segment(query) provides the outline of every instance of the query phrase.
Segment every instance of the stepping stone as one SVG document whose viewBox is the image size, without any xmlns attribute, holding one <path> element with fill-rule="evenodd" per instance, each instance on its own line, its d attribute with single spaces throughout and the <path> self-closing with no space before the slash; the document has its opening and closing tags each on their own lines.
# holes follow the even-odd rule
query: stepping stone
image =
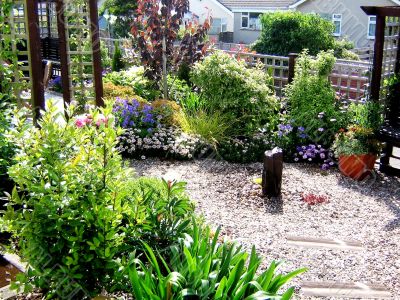
<svg viewBox="0 0 400 300">
<path fill-rule="evenodd" d="M 357 241 L 347 241 L 336 239 L 311 238 L 305 237 L 300 237 L 288 236 L 287 239 L 289 245 L 301 247 L 316 248 L 327 248 L 331 249 L 350 250 L 363 250 L 362 244 Z"/>
<path fill-rule="evenodd" d="M 357 282 L 353 283 L 324 282 L 304 282 L 300 284 L 301 286 L 301 291 L 304 296 L 325 297 L 340 297 L 351 298 L 374 299 L 391 299 L 391 293 L 383 286 L 375 284 L 366 284 Z"/>
</svg>

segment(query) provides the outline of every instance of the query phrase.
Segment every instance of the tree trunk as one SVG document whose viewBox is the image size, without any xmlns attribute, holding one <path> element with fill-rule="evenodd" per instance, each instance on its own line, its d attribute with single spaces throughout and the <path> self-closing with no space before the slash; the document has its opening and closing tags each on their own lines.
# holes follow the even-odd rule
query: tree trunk
<svg viewBox="0 0 400 300">
<path fill-rule="evenodd" d="M 167 75 L 167 64 L 166 45 L 166 39 L 164 34 L 162 42 L 163 58 L 163 93 L 164 99 L 168 100 L 168 94 Z"/>
</svg>

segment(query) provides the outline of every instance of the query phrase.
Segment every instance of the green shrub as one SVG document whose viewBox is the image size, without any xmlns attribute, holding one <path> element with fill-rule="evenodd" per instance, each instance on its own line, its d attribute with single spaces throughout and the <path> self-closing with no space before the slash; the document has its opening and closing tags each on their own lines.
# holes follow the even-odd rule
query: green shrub
<svg viewBox="0 0 400 300">
<path fill-rule="evenodd" d="M 156 86 L 150 81 L 144 77 L 144 67 L 131 67 L 130 69 L 123 71 L 117 72 L 113 72 L 106 74 L 103 78 L 103 82 L 110 82 L 118 86 L 126 86 L 132 88 L 135 94 L 147 100 L 153 100 L 159 98 L 160 94 L 159 90 L 154 88 Z"/>
<path fill-rule="evenodd" d="M 122 54 L 118 41 L 117 40 L 114 44 L 114 52 L 112 60 L 112 70 L 113 72 L 117 72 L 121 71 L 124 67 L 124 63 L 122 60 L 123 55 Z"/>
<path fill-rule="evenodd" d="M 92 112 L 91 117 L 66 120 L 63 113 L 56 113 L 56 108 L 50 104 L 40 123 L 40 129 L 29 126 L 18 127 L 13 130 L 13 141 L 19 149 L 15 158 L 16 164 L 9 169 L 10 176 L 16 183 L 16 188 L 12 194 L 11 202 L 14 206 L 9 206 L 5 216 L 8 228 L 18 240 L 21 258 L 29 264 L 25 278 L 19 277 L 20 283 L 25 283 L 28 290 L 31 284 L 61 298 L 75 297 L 81 299 L 89 295 L 95 295 L 108 285 L 111 277 L 117 266 L 116 255 L 124 237 L 118 232 L 122 216 L 124 180 L 129 174 L 122 167 L 121 157 L 115 151 L 117 132 L 113 127 L 114 120 L 110 114 L 111 108 Z"/>
<path fill-rule="evenodd" d="M 312 59 L 305 50 L 297 61 L 294 81 L 285 88 L 285 94 L 288 99 L 288 114 L 285 126 L 293 127 L 293 131 L 289 131 L 296 133 L 299 128 L 301 128 L 301 133 L 309 142 L 321 144 L 325 146 L 329 146 L 333 140 L 334 136 L 338 129 L 346 125 L 346 114 L 341 111 L 341 104 L 336 98 L 335 92 L 328 77 L 332 70 L 335 60 L 332 52 L 323 52 L 319 53 L 316 59 Z M 285 133 L 283 129 L 279 132 Z"/>
<path fill-rule="evenodd" d="M 322 50 L 334 49 L 335 39 L 333 35 L 334 27 L 331 21 L 326 20 L 317 14 L 306 14 L 301 12 L 291 11 L 285 12 L 276 12 L 263 14 L 261 17 L 262 31 L 259 38 L 255 43 L 252 48 L 259 53 L 273 54 L 278 55 L 287 55 L 292 52 L 295 53 L 301 53 L 304 49 L 308 49 L 311 55 L 315 55 Z"/>
<path fill-rule="evenodd" d="M 201 91 L 202 99 L 204 99 L 204 105 L 211 111 L 218 112 L 228 116 L 235 121 L 232 127 L 236 129 L 237 134 L 252 134 L 260 127 L 269 122 L 275 113 L 277 102 L 272 90 L 268 84 L 270 77 L 260 68 L 247 68 L 244 61 L 235 59 L 228 55 L 220 51 L 216 52 L 205 58 L 202 62 L 195 64 L 191 76 L 192 81 Z"/>
<path fill-rule="evenodd" d="M 160 123 L 161 123 L 167 126 L 179 126 L 179 121 L 181 112 L 181 108 L 176 102 L 172 101 L 164 100 L 160 99 L 152 102 L 151 105 L 153 109 L 154 114 L 158 116 L 161 116 Z"/>
<path fill-rule="evenodd" d="M 8 169 L 14 162 L 13 157 L 16 150 L 16 146 L 11 142 L 7 139 L 6 134 L 10 129 L 12 120 L 11 119 L 12 114 L 13 110 L 13 106 L 5 102 L 6 103 L 0 103 L 0 197 L 2 197 L 4 191 L 11 192 L 13 183 L 12 182 L 8 175 Z"/>
<path fill-rule="evenodd" d="M 279 293 L 280 289 L 294 277 L 306 270 L 300 269 L 285 275 L 275 273 L 279 263 L 272 262 L 267 270 L 257 274 L 261 261 L 253 246 L 250 256 L 237 245 L 227 242 L 218 243 L 219 229 L 211 239 L 211 233 L 208 227 L 203 228 L 194 223 L 191 235 L 186 234 L 180 241 L 179 245 L 171 247 L 168 258 L 159 254 L 146 245 L 146 255 L 147 264 L 141 260 L 135 259 L 129 270 L 129 274 L 135 299 L 239 299 L 290 299 L 294 292 L 294 287 L 289 288 L 283 294 Z"/>
<path fill-rule="evenodd" d="M 146 103 L 147 101 L 141 97 L 135 94 L 134 90 L 131 87 L 125 86 L 116 85 L 111 82 L 105 82 L 103 85 L 103 97 L 106 99 L 111 100 L 115 100 L 115 98 L 128 99 L 136 99 L 141 102 Z"/>
<path fill-rule="evenodd" d="M 190 88 L 185 80 L 182 80 L 175 76 L 168 76 L 167 80 L 169 89 L 168 95 L 170 100 L 177 101 L 175 102 L 179 103 L 186 97 L 191 93 L 191 88 Z"/>
<path fill-rule="evenodd" d="M 351 103 L 348 110 L 349 120 L 350 123 L 360 126 L 360 127 L 370 129 L 375 132 L 379 129 L 383 122 L 383 107 L 381 103 L 372 101 L 368 101 L 364 103 Z"/>
<path fill-rule="evenodd" d="M 343 39 L 344 40 L 335 40 L 334 46 L 333 48 L 335 57 L 348 60 L 355 60 L 359 61 L 360 60 L 359 56 L 355 53 L 350 50 L 354 49 L 354 44 L 351 42 L 347 40 Z"/>
</svg>

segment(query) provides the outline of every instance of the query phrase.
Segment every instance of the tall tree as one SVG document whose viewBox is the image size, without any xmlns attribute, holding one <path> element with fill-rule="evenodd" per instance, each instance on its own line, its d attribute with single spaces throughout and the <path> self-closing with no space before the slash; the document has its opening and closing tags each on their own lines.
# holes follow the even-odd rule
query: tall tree
<svg viewBox="0 0 400 300">
<path fill-rule="evenodd" d="M 100 15 L 105 15 L 106 12 L 111 15 L 115 16 L 115 21 L 113 25 L 113 34 L 118 37 L 128 37 L 129 35 L 130 29 L 134 20 L 135 14 L 137 7 L 137 1 L 133 0 L 106 0 L 100 9 Z"/>
<path fill-rule="evenodd" d="M 189 0 L 138 0 L 138 8 L 136 12 L 136 17 L 132 27 L 132 33 L 136 40 L 142 62 L 145 68 L 145 74 L 148 78 L 157 82 L 161 82 L 164 98 L 168 99 L 167 76 L 169 71 L 176 70 L 183 64 L 192 64 L 204 55 L 208 45 L 204 43 L 207 32 L 210 27 L 210 20 L 208 19 L 201 25 L 193 21 L 185 24 L 186 30 L 180 44 L 176 44 L 179 30 L 183 23 L 184 16 L 189 10 Z"/>
</svg>

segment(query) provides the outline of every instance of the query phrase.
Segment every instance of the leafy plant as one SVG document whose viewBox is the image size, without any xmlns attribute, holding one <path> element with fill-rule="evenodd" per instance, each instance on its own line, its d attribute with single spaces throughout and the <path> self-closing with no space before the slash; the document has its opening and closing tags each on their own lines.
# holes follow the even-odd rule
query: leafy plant
<svg viewBox="0 0 400 300">
<path fill-rule="evenodd" d="M 135 99 L 142 103 L 148 102 L 146 100 L 139 96 L 135 94 L 135 93 L 134 89 L 128 86 L 126 86 L 116 85 L 111 82 L 105 82 L 103 85 L 103 97 L 108 100 L 114 100 L 115 98 L 128 99 Z"/>
<path fill-rule="evenodd" d="M 356 155 L 371 154 L 377 154 L 381 149 L 381 144 L 374 136 L 373 129 L 366 128 L 356 125 L 351 125 L 346 132 L 343 128 L 336 136 L 335 140 L 332 147 L 337 157 L 344 156 Z"/>
<path fill-rule="evenodd" d="M 383 107 L 381 103 L 372 101 L 367 101 L 363 103 L 351 103 L 348 111 L 349 117 L 349 123 L 357 125 L 361 127 L 370 129 L 375 133 L 383 123 Z"/>
<path fill-rule="evenodd" d="M 335 134 L 341 127 L 346 126 L 347 118 L 346 114 L 341 107 L 342 103 L 336 99 L 335 91 L 332 87 L 328 77 L 332 70 L 335 60 L 332 52 L 320 52 L 315 60 L 308 56 L 308 51 L 304 51 L 297 61 L 297 65 L 293 82 L 286 87 L 285 94 L 288 99 L 288 114 L 287 118 L 292 122 L 291 126 L 303 129 L 303 134 L 306 135 L 308 140 L 313 143 L 328 146 L 332 143 Z"/>
<path fill-rule="evenodd" d="M 112 70 L 113 72 L 117 72 L 121 71 L 124 67 L 124 63 L 122 60 L 123 55 L 122 54 L 121 49 L 119 45 L 118 41 L 115 41 L 114 46 L 114 52 L 112 60 Z"/>
<path fill-rule="evenodd" d="M 16 164 L 9 168 L 9 174 L 16 184 L 10 200 L 12 205 L 8 206 L 4 218 L 7 229 L 18 238 L 18 249 L 22 259 L 28 263 L 27 273 L 19 276 L 17 284 L 24 284 L 27 292 L 32 284 L 48 292 L 48 297 L 56 296 L 60 298 L 83 298 L 95 295 L 110 283 L 110 278 L 118 266 L 116 259 L 118 250 L 124 238 L 118 231 L 122 217 L 122 198 L 124 194 L 125 179 L 130 173 L 122 168 L 121 158 L 115 150 L 117 133 L 113 126 L 114 120 L 111 114 L 111 107 L 93 111 L 90 115 L 67 119 L 63 113 L 57 113 L 57 109 L 49 103 L 48 108 L 39 122 L 40 127 L 27 126 L 23 119 L 16 119 L 17 126 L 12 129 L 12 141 L 17 147 Z"/>
<path fill-rule="evenodd" d="M 301 53 L 304 49 L 308 49 L 311 55 L 316 55 L 322 50 L 326 50 L 333 49 L 335 40 L 333 35 L 334 27 L 333 23 L 316 14 L 305 14 L 301 12 L 293 11 L 282 12 L 265 13 L 261 16 L 262 30 L 259 38 L 254 44 L 252 48 L 259 53 L 273 54 L 278 55 L 287 55 L 290 53 Z"/>
<path fill-rule="evenodd" d="M 144 67 L 136 67 L 134 66 L 127 70 L 122 71 L 118 72 L 113 72 L 106 74 L 103 78 L 104 83 L 110 82 L 118 86 L 122 86 L 129 87 L 133 90 L 135 94 L 147 100 L 153 100 L 158 98 L 160 94 L 159 90 L 154 88 L 154 83 L 150 81 L 144 77 Z"/>
<path fill-rule="evenodd" d="M 131 281 L 133 293 L 136 299 L 252 299 L 290 299 L 294 292 L 294 288 L 290 288 L 280 295 L 279 290 L 294 277 L 304 272 L 306 269 L 300 269 L 285 275 L 275 273 L 279 263 L 272 262 L 267 270 L 258 275 L 256 274 L 261 262 L 253 246 L 250 256 L 246 252 L 241 250 L 241 246 L 227 242 L 218 243 L 219 230 L 212 235 L 208 227 L 202 228 L 194 222 L 191 235 L 187 234 L 180 241 L 179 245 L 170 247 L 169 259 L 164 258 L 145 244 L 146 250 L 145 254 L 148 265 L 139 259 L 135 259 L 129 270 L 129 277 Z"/>
<path fill-rule="evenodd" d="M 168 99 L 168 89 L 167 76 L 169 71 L 174 67 L 177 69 L 182 62 L 190 65 L 201 58 L 205 54 L 206 48 L 201 42 L 205 37 L 210 26 L 209 19 L 202 25 L 193 26 L 191 22 L 185 26 L 191 26 L 193 30 L 188 30 L 185 34 L 179 46 L 175 49 L 174 43 L 176 42 L 180 28 L 183 22 L 184 14 L 189 11 L 189 0 L 183 0 L 162 1 L 158 0 L 139 0 L 138 3 L 137 15 L 132 27 L 132 33 L 137 41 L 137 45 L 140 51 L 141 60 L 145 68 L 145 76 L 156 83 L 160 83 L 159 87 L 163 90 L 163 95 L 164 99 Z"/>
<path fill-rule="evenodd" d="M 130 27 L 134 19 L 136 8 L 137 10 L 137 1 L 115 0 L 105 0 L 103 4 L 100 8 L 100 14 L 104 16 L 106 13 L 113 16 L 115 20 L 112 25 L 112 30 L 111 34 L 116 37 L 123 38 L 129 37 Z"/>
<path fill-rule="evenodd" d="M 156 100 L 151 103 L 151 105 L 153 108 L 154 113 L 158 116 L 160 116 L 160 123 L 161 123 L 167 126 L 178 126 L 179 124 L 179 119 L 181 111 L 181 108 L 176 102 L 172 101 L 165 100 L 159 99 L 161 100 Z"/>
<path fill-rule="evenodd" d="M 219 144 L 227 139 L 229 135 L 228 131 L 229 131 L 232 122 L 229 116 L 224 115 L 219 112 L 210 112 L 206 110 L 201 110 L 194 113 L 189 112 L 185 110 L 181 113 L 180 120 L 180 125 L 183 131 L 189 133 L 200 136 L 204 140 L 211 145 L 216 149 Z"/>
<path fill-rule="evenodd" d="M 244 61 L 235 59 L 220 51 L 218 51 L 207 57 L 201 62 L 195 64 L 192 73 L 191 80 L 201 91 L 202 98 L 206 107 L 212 111 L 219 112 L 230 116 L 235 121 L 232 125 L 238 135 L 251 135 L 274 118 L 277 106 L 277 100 L 268 84 L 269 78 L 267 74 L 260 68 L 256 68 L 248 69 Z"/>
<path fill-rule="evenodd" d="M 16 149 L 16 145 L 9 141 L 7 137 L 7 132 L 11 129 L 12 119 L 13 112 L 15 107 L 5 102 L 0 104 L 0 197 L 3 196 L 4 191 L 11 193 L 13 183 L 12 182 L 8 175 L 8 168 L 14 164 L 14 157 Z"/>
</svg>

